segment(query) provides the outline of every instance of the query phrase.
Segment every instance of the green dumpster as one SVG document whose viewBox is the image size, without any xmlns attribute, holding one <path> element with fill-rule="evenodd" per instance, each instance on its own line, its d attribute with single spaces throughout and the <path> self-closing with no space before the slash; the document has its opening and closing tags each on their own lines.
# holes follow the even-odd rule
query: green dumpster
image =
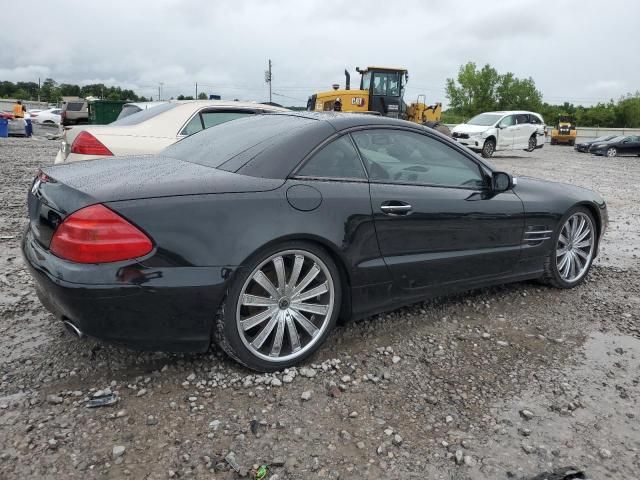
<svg viewBox="0 0 640 480">
<path fill-rule="evenodd" d="M 88 123 L 95 125 L 103 125 L 108 124 L 116 120 L 122 109 L 126 101 L 105 100 L 95 100 L 88 103 Z"/>
</svg>

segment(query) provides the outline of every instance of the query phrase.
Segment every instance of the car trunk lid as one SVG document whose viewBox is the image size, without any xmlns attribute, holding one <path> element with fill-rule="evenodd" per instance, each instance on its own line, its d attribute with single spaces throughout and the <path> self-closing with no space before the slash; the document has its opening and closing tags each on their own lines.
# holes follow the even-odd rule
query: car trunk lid
<svg viewBox="0 0 640 480">
<path fill-rule="evenodd" d="M 30 227 L 36 240 L 47 248 L 55 230 L 68 214 L 89 205 L 116 201 L 160 197 L 211 194 L 255 192 L 273 190 L 282 185 L 285 180 L 257 178 L 238 174 L 162 156 L 141 156 L 135 157 L 119 157 L 67 164 L 43 168 L 32 185 L 28 200 Z"/>
</svg>

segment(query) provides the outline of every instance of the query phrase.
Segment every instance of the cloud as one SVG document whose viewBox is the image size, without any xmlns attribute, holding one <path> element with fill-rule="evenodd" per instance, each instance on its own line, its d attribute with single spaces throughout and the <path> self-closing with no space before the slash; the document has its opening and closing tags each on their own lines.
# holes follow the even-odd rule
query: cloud
<svg viewBox="0 0 640 480">
<path fill-rule="evenodd" d="M 444 101 L 445 78 L 455 76 L 460 65 L 471 60 L 480 65 L 490 63 L 501 72 L 512 71 L 517 77 L 533 77 L 546 98 L 558 101 L 624 94 L 629 85 L 640 85 L 640 72 L 627 46 L 640 44 L 640 31 L 635 24 L 640 15 L 640 3 L 612 0 L 607 3 L 607 12 L 625 11 L 612 22 L 602 22 L 602 5 L 595 0 L 586 0 L 578 4 L 558 2 L 552 5 L 521 0 L 505 2 L 449 1 L 323 0 L 235 0 L 231 2 L 213 2 L 206 0 L 113 0 L 107 4 L 74 0 L 37 3 L 38 15 L 54 26 L 51 37 L 38 41 L 25 37 L 24 22 L 5 22 L 0 33 L 0 79 L 37 81 L 37 77 L 50 76 L 60 82 L 81 83 L 101 81 L 126 86 L 146 96 L 156 94 L 159 82 L 164 82 L 167 95 L 193 94 L 196 81 L 209 93 L 220 93 L 225 98 L 265 100 L 268 90 L 263 78 L 268 58 L 273 59 L 273 89 L 285 102 L 302 104 L 311 93 L 344 82 L 344 67 L 352 71 L 352 83 L 357 83 L 355 66 L 383 65 L 408 67 L 410 74 L 407 97 L 425 93 L 429 102 Z M 3 6 L 3 17 L 24 19 L 33 17 L 33 3 L 10 2 Z M 593 78 L 594 69 L 602 67 L 621 83 L 597 86 Z"/>
</svg>

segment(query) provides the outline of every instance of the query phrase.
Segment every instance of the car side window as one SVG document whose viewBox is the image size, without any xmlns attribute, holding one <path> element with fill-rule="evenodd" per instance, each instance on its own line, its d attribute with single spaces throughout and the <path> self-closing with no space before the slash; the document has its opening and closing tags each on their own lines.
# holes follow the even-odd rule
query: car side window
<svg viewBox="0 0 640 480">
<path fill-rule="evenodd" d="M 249 115 L 255 114 L 255 111 L 236 111 L 232 112 L 216 111 L 205 111 L 201 113 L 205 129 L 229 121 Z"/>
<path fill-rule="evenodd" d="M 203 130 L 203 126 L 202 121 L 200 114 L 196 114 L 187 124 L 180 133 L 180 135 L 191 135 L 200 131 Z"/>
<path fill-rule="evenodd" d="M 514 115 L 510 115 L 505 117 L 500 121 L 499 126 L 502 127 L 508 127 L 514 125 L 515 123 Z"/>
<path fill-rule="evenodd" d="M 516 122 L 519 126 L 521 124 L 525 124 L 529 123 L 529 116 L 525 114 L 519 114 L 517 115 L 516 116 Z"/>
<path fill-rule="evenodd" d="M 374 129 L 354 132 L 352 136 L 363 158 L 371 180 L 387 183 L 410 183 L 457 187 L 481 187 L 485 185 L 485 180 L 477 164 L 455 149 L 445 143 L 426 135 L 401 130 L 385 129 Z"/>
<path fill-rule="evenodd" d="M 302 167 L 297 173 L 298 176 L 321 178 L 366 179 L 366 174 L 357 152 L 348 136 L 344 135 L 325 146 L 311 157 Z"/>
<path fill-rule="evenodd" d="M 239 118 L 255 114 L 255 111 L 250 110 L 244 111 L 208 111 L 204 110 L 196 114 L 187 124 L 180 133 L 180 135 L 191 135 L 205 129 Z"/>
<path fill-rule="evenodd" d="M 536 115 L 530 114 L 532 115 L 529 115 L 531 124 L 539 125 L 542 123 L 540 119 Z"/>
</svg>

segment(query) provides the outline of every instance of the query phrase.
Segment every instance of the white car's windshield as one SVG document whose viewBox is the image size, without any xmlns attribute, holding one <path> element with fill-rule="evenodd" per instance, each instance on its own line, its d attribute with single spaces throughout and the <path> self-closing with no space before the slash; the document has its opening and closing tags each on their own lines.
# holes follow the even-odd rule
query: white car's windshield
<svg viewBox="0 0 640 480">
<path fill-rule="evenodd" d="M 469 125 L 486 126 L 491 126 L 495 124 L 501 117 L 501 115 L 484 113 L 478 115 L 474 117 L 466 123 Z"/>
</svg>

